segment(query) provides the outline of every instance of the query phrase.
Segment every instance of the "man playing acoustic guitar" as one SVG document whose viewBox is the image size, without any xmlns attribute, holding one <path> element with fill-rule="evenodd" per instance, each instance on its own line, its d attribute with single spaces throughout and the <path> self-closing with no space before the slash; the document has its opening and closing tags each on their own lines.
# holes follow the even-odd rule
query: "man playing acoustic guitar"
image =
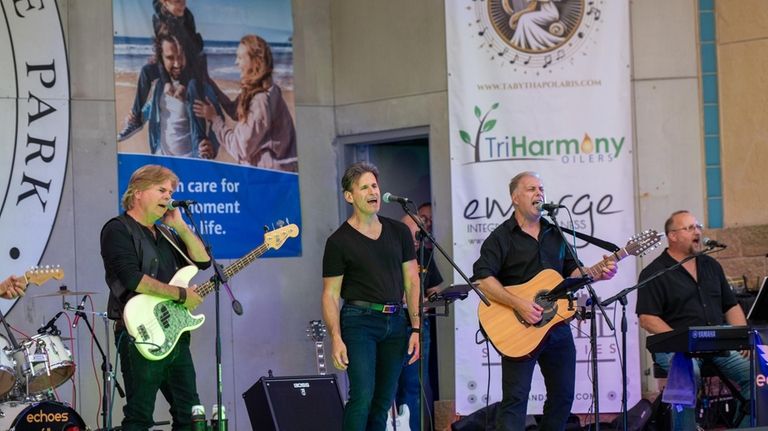
<svg viewBox="0 0 768 431">
<path fill-rule="evenodd" d="M 514 288 L 508 289 L 503 287 L 527 282 L 543 270 L 552 269 L 565 277 L 580 276 L 577 262 L 570 256 L 562 239 L 554 225 L 542 218 L 538 205 L 545 200 L 544 186 L 538 174 L 527 170 L 513 177 L 509 186 L 514 211 L 512 217 L 495 229 L 482 245 L 479 258 L 473 266 L 473 279 L 479 282 L 479 288 L 493 302 L 504 305 L 516 311 L 520 317 L 530 324 L 535 324 L 541 320 L 543 308 L 532 300 L 516 295 Z M 539 364 L 547 389 L 547 395 L 539 430 L 563 430 L 569 416 L 574 396 L 576 351 L 570 327 L 566 324 L 558 324 L 551 329 L 539 348 L 525 357 L 513 359 L 502 355 L 502 400 L 497 420 L 497 430 L 524 430 L 528 398 L 535 364 Z M 597 280 L 611 279 L 616 273 L 616 264 L 609 260 L 597 274 Z"/>
</svg>

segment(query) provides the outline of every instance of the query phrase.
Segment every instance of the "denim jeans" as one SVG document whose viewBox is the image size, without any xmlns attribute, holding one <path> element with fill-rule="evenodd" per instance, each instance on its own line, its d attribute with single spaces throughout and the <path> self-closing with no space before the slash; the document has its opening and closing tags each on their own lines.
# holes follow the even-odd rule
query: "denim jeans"
<svg viewBox="0 0 768 431">
<path fill-rule="evenodd" d="M 347 370 L 349 381 L 349 398 L 344 410 L 343 431 L 384 431 L 387 413 L 394 399 L 397 382 L 407 350 L 408 333 L 405 314 L 403 310 L 393 314 L 386 314 L 366 308 L 344 304 L 341 313 L 341 336 L 346 346 L 349 362 Z"/>
<path fill-rule="evenodd" d="M 706 359 L 711 362 L 729 379 L 734 382 L 739 386 L 741 395 L 748 401 L 750 398 L 750 367 L 749 360 L 744 358 L 737 351 L 730 351 L 727 356 L 719 356 Z M 685 431 L 697 429 L 696 418 L 696 413 L 694 408 L 682 408 L 679 412 L 676 406 L 672 406 L 672 422 L 674 431 Z M 675 353 L 653 353 L 655 362 L 668 372 L 672 358 Z M 694 379 L 695 383 L 700 381 L 700 369 L 705 359 L 694 358 L 693 363 Z M 749 415 L 745 415 L 738 427 L 747 427 L 751 419 Z M 743 406 L 737 406 L 737 411 Z"/>
<path fill-rule="evenodd" d="M 527 405 L 535 365 L 538 361 L 545 382 L 547 397 L 544 406 L 542 420 L 538 428 L 543 431 L 563 430 L 569 417 L 574 397 L 576 352 L 570 326 L 563 323 L 553 328 L 539 350 L 533 354 L 532 359 L 522 360 L 513 360 L 506 357 L 502 357 L 502 400 L 497 420 L 497 430 L 516 431 L 525 429 Z"/>
<path fill-rule="evenodd" d="M 406 357 L 403 364 L 403 368 L 399 378 L 396 396 L 396 404 L 399 406 L 405 403 L 408 407 L 410 412 L 410 420 L 409 422 L 411 430 L 420 430 L 419 420 L 420 416 L 419 411 L 419 407 L 421 403 L 421 393 L 423 387 L 425 402 L 427 407 L 424 411 L 425 418 L 430 417 L 433 403 L 433 398 L 431 390 L 428 365 L 429 365 L 430 335 L 430 323 L 428 318 L 424 318 L 421 327 L 422 343 L 423 373 L 421 384 L 419 378 L 419 365 L 422 361 L 421 359 L 409 365 L 410 356 Z M 429 429 L 428 425 L 431 420 L 425 420 L 425 429 Z"/>
<path fill-rule="evenodd" d="M 183 333 L 176 346 L 168 356 L 158 361 L 151 361 L 144 358 L 130 341 L 127 333 L 124 329 L 115 332 L 115 338 L 120 357 L 120 363 L 126 396 L 126 404 L 123 409 L 124 417 L 121 428 L 125 431 L 148 430 L 154 425 L 153 414 L 157 393 L 159 389 L 170 405 L 170 411 L 173 421 L 172 430 L 191 430 L 191 407 L 200 403 L 196 388 L 196 375 L 190 351 L 190 332 Z"/>
</svg>

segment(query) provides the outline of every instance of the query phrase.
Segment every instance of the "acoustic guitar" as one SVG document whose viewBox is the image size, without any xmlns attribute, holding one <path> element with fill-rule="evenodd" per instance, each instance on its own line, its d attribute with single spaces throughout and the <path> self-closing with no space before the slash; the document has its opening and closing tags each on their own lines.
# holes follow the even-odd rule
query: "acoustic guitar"
<svg viewBox="0 0 768 431">
<path fill-rule="evenodd" d="M 559 273 L 551 269 L 544 269 L 526 283 L 503 287 L 517 296 L 535 302 L 543 308 L 542 319 L 535 324 L 527 323 L 518 312 L 507 305 L 496 302 L 490 299 L 491 305 L 479 304 L 478 315 L 482 328 L 493 345 L 500 354 L 513 359 L 529 358 L 531 354 L 537 350 L 551 329 L 558 324 L 566 323 L 574 317 L 576 310 L 570 297 L 559 295 L 554 299 L 550 293 L 565 280 Z M 661 236 L 654 230 L 647 230 L 631 238 L 625 246 L 586 270 L 590 278 L 597 279 L 605 266 L 612 262 L 616 263 L 630 255 L 639 256 L 655 248 L 661 242 Z"/>
</svg>

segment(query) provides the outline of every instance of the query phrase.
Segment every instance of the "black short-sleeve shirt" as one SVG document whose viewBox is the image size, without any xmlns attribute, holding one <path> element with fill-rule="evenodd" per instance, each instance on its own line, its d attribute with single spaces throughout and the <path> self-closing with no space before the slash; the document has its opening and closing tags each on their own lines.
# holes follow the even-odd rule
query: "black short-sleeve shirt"
<svg viewBox="0 0 768 431">
<path fill-rule="evenodd" d="M 659 277 L 639 289 L 636 309 L 636 313 L 658 316 L 674 329 L 696 326 L 725 324 L 724 313 L 738 303 L 728 283 L 721 266 L 716 260 L 708 256 L 698 256 L 696 260 L 698 283 L 682 266 Z M 668 254 L 667 249 L 641 272 L 639 279 L 640 283 L 660 270 L 673 266 L 678 262 Z"/>
<path fill-rule="evenodd" d="M 578 266 L 577 262 L 570 256 L 562 239 L 555 226 L 543 218 L 539 221 L 541 225 L 538 240 L 532 237 L 521 229 L 513 215 L 509 219 L 495 229 L 484 242 L 481 247 L 480 256 L 473 266 L 473 280 L 479 280 L 492 276 L 499 280 L 501 284 L 506 286 L 520 284 L 526 282 L 545 269 L 553 269 L 565 277 L 569 276 Z"/>
<path fill-rule="evenodd" d="M 398 221 L 381 216 L 378 216 L 382 226 L 381 235 L 375 240 L 367 237 L 355 229 L 346 221 L 329 237 L 326 243 L 323 259 L 323 277 L 343 276 L 341 290 L 341 297 L 346 300 L 360 300 L 378 303 L 401 303 L 404 291 L 402 264 L 416 258 L 410 231 L 406 225 Z"/>
</svg>

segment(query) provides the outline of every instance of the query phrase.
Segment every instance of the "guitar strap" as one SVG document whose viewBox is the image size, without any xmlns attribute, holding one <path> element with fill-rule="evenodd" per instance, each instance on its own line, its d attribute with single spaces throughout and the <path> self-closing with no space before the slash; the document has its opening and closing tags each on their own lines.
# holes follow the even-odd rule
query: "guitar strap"
<svg viewBox="0 0 768 431">
<path fill-rule="evenodd" d="M 106 227 L 112 220 L 116 220 L 123 224 L 130 235 L 143 273 L 156 279 L 159 262 L 154 245 L 146 236 L 137 222 L 124 213 L 107 222 Z M 122 319 L 122 308 L 127 301 L 137 294 L 136 292 L 126 288 L 122 284 L 115 274 L 110 273 L 106 273 L 105 277 L 107 284 L 110 288 L 110 297 L 108 303 L 108 316 L 112 319 Z"/>
<path fill-rule="evenodd" d="M 561 227 L 562 231 L 570 235 L 574 235 L 578 238 L 595 245 L 603 249 L 612 253 L 615 253 L 621 249 L 617 245 L 607 241 L 602 240 L 586 234 L 563 227 Z"/>
<path fill-rule="evenodd" d="M 195 265 L 195 263 L 183 252 L 179 246 L 176 241 L 176 237 L 172 235 L 169 228 L 165 225 L 159 224 L 156 226 L 165 239 L 171 244 L 190 265 Z"/>
</svg>

